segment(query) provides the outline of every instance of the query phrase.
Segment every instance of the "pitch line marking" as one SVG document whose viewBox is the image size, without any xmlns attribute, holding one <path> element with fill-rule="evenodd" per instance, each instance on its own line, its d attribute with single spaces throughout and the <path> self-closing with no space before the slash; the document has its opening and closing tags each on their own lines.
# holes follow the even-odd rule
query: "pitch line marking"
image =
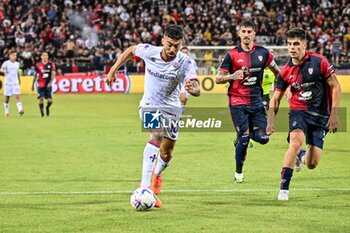
<svg viewBox="0 0 350 233">
<path fill-rule="evenodd" d="M 0 192 L 0 196 L 11 195 L 23 196 L 28 195 L 98 195 L 121 194 L 128 194 L 133 192 L 133 190 L 116 190 L 114 191 L 54 191 L 32 192 Z M 211 189 L 204 190 L 184 189 L 177 190 L 163 190 L 162 193 L 223 193 L 244 192 L 278 192 L 280 189 Z M 295 188 L 289 190 L 293 191 L 350 191 L 350 188 Z"/>
</svg>

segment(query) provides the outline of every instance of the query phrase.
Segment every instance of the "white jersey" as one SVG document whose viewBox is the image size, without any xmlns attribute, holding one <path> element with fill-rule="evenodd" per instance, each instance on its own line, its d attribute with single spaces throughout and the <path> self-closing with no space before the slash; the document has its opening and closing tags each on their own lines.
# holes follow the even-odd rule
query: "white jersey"
<svg viewBox="0 0 350 233">
<path fill-rule="evenodd" d="M 5 72 L 5 78 L 4 85 L 13 85 L 13 84 L 17 85 L 19 84 L 18 75 L 19 68 L 19 64 L 16 60 L 15 62 L 11 62 L 9 59 L 2 64 L 1 69 L 3 69 Z"/>
<path fill-rule="evenodd" d="M 181 108 L 181 104 L 179 98 L 181 88 L 187 80 L 198 80 L 195 68 L 188 56 L 180 52 L 177 53 L 176 58 L 170 61 L 166 61 L 163 59 L 161 54 L 163 47 L 150 45 L 151 44 L 138 44 L 135 51 L 135 55 L 143 59 L 146 65 L 144 88 L 144 94 L 140 104 L 141 107 L 151 106 L 160 107 L 176 107 Z"/>
</svg>

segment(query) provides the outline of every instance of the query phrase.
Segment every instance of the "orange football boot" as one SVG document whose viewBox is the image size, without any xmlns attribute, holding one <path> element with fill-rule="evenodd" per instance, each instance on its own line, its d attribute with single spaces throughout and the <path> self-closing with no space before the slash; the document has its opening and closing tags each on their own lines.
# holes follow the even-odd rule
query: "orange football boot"
<svg viewBox="0 0 350 233">
<path fill-rule="evenodd" d="M 154 206 L 156 208 L 161 208 L 162 206 L 162 201 L 156 196 L 158 195 L 155 195 L 156 199 L 156 202 Z"/>
<path fill-rule="evenodd" d="M 151 190 L 152 188 L 152 190 L 155 194 L 159 194 L 161 192 L 162 184 L 162 177 L 161 175 L 157 176 L 154 172 L 153 174 Z"/>
</svg>

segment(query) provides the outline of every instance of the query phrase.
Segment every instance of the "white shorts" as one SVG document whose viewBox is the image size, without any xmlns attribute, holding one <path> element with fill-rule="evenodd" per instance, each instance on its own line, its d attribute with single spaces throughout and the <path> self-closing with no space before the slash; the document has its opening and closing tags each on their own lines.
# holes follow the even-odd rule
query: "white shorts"
<svg viewBox="0 0 350 233">
<path fill-rule="evenodd" d="M 4 96 L 7 96 L 20 95 L 20 85 L 18 84 L 5 84 L 4 87 Z"/>
<path fill-rule="evenodd" d="M 142 129 L 145 130 L 152 132 L 153 131 L 163 131 L 163 137 L 165 137 L 171 140 L 175 141 L 178 139 L 179 131 L 179 125 L 178 125 L 180 118 L 180 114 L 173 114 L 170 112 L 165 110 L 161 110 L 155 107 L 139 107 L 139 115 L 142 122 Z M 157 110 L 160 116 L 156 118 L 152 121 L 151 120 L 156 116 Z"/>
</svg>

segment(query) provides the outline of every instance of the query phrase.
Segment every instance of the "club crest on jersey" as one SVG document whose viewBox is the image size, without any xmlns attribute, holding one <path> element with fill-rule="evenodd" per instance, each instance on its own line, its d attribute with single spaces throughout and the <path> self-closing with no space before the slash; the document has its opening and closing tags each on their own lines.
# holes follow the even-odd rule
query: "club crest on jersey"
<svg viewBox="0 0 350 233">
<path fill-rule="evenodd" d="M 309 68 L 308 71 L 308 72 L 311 76 L 313 72 L 313 68 Z"/>
<path fill-rule="evenodd" d="M 178 62 L 174 62 L 173 67 L 175 68 L 179 67 L 179 63 Z"/>
<path fill-rule="evenodd" d="M 263 59 L 263 57 L 262 56 L 258 56 L 259 61 L 262 61 Z"/>
</svg>

